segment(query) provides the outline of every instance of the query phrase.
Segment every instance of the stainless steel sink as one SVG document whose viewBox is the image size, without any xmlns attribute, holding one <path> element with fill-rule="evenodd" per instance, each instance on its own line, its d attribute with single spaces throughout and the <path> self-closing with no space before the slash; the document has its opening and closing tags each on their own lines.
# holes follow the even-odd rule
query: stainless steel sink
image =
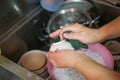
<svg viewBox="0 0 120 80">
<path fill-rule="evenodd" d="M 1 41 L 0 43 L 0 47 L 2 50 L 2 55 L 3 55 L 13 61 L 17 63 L 17 62 L 22 54 L 24 54 L 26 51 L 34 49 L 38 49 L 43 50 L 45 51 L 49 49 L 49 46 L 46 41 L 41 41 L 41 38 L 40 37 L 45 34 L 43 34 L 44 32 L 44 26 L 45 28 L 47 23 L 49 16 L 50 18 L 50 14 L 43 10 L 38 10 L 35 14 L 33 18 L 30 14 L 29 17 L 31 18 L 27 23 L 23 22 L 20 24 L 14 24 L 16 25 L 12 27 L 17 27 L 13 29 L 11 29 L 13 30 L 8 33 L 2 34 L 7 36 L 3 36 Z M 17 29 L 18 28 L 20 29 Z"/>
<path fill-rule="evenodd" d="M 100 24 L 103 24 L 101 26 L 107 23 L 108 23 L 117 17 L 120 16 L 120 8 L 119 3 L 120 5 L 120 0 L 92 0 L 96 3 L 95 4 L 99 10 L 100 10 L 102 14 L 100 22 Z M 118 72 L 120 72 L 120 54 L 113 55 L 114 58 L 114 63 L 115 61 L 114 66 L 114 70 Z M 111 39 L 119 42 L 120 42 L 120 38 L 114 38 L 116 39 Z M 111 41 L 109 40 L 106 41 L 102 43 L 105 44 L 107 41 Z"/>
<path fill-rule="evenodd" d="M 118 0 L 93 0 L 95 4 L 96 7 L 98 8 L 102 15 L 101 20 L 101 22 L 100 22 L 102 25 L 105 24 L 116 18 L 118 16 L 120 16 L 120 6 L 117 6 L 117 4 L 120 4 L 120 1 Z M 104 24 L 102 24 L 102 23 L 103 23 Z"/>
<path fill-rule="evenodd" d="M 47 27 L 47 23 L 49 19 L 50 18 L 52 13 L 48 12 L 44 10 L 38 6 L 39 7 L 34 8 L 32 11 L 19 21 L 15 24 L 9 29 L 4 32 L 0 37 L 0 47 L 2 50 L 3 55 L 11 60 L 15 62 L 17 62 L 22 54 L 27 51 L 32 49 L 36 49 L 45 50 L 45 51 L 49 49 L 49 40 L 46 40 L 47 35 L 47 31 L 46 33 L 45 28 Z M 100 11 L 101 13 L 100 24 L 101 26 L 107 23 L 115 18 L 120 15 L 120 8 L 116 7 L 112 7 L 114 6 L 107 3 L 101 1 L 103 0 L 95 1 L 97 0 L 93 0 L 95 3 L 97 7 Z M 114 10 L 116 11 L 113 11 Z M 113 13 L 114 12 L 116 13 Z"/>
<path fill-rule="evenodd" d="M 37 49 L 45 51 L 48 51 L 49 49 L 49 39 L 46 31 L 47 23 L 49 19 L 50 18 L 52 13 L 44 10 L 38 6 L 32 10 L 24 17 L 17 22 L 10 28 L 5 31 L 1 36 L 0 34 L 0 47 L 2 51 L 2 55 L 10 60 L 14 63 L 17 64 L 21 56 L 26 52 L 30 50 Z M 101 13 L 100 23 L 99 25 L 101 26 L 109 22 L 118 16 L 120 16 L 120 8 L 104 2 L 105 1 L 99 0 L 92 0 L 96 3 L 95 4 L 100 11 Z M 2 76 L 1 73 L 0 76 Z"/>
<path fill-rule="evenodd" d="M 1 61 L 1 56 L 0 59 L 0 70 L 3 72 L 0 72 L 0 80 L 8 80 L 9 77 L 9 80 L 24 80 L 22 79 L 29 80 L 42 80 L 44 79 L 40 78 L 36 75 L 19 66 L 17 63 L 21 56 L 26 52 L 33 49 L 47 51 L 49 48 L 48 40 L 40 40 L 43 38 L 40 36 L 44 35 L 45 31 L 45 28 L 51 14 L 51 13 L 44 10 L 39 6 L 37 6 L 32 10 L 25 16 L 20 20 L 14 24 L 11 28 L 6 30 L 1 36 L 0 34 L 0 46 L 3 57 L 4 56 Z M 14 75 L 15 79 L 12 79 Z M 13 76 L 8 76 L 11 75 Z M 6 59 L 7 57 L 7 61 Z M 12 69 L 13 68 L 15 69 Z"/>
</svg>

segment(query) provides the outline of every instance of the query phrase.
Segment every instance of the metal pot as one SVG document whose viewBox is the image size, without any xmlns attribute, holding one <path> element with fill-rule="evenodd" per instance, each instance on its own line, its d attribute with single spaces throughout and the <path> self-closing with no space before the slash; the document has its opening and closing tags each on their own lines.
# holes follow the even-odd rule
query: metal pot
<svg viewBox="0 0 120 80">
<path fill-rule="evenodd" d="M 96 20 L 96 16 L 95 16 L 96 14 L 94 13 L 94 18 L 93 16 L 93 12 L 91 11 L 90 10 L 94 7 L 89 1 L 85 0 L 69 0 L 65 1 L 60 9 L 54 13 L 48 23 L 47 27 L 48 33 L 50 33 L 58 29 L 62 26 L 64 26 L 76 23 L 84 24 L 83 25 L 91 27 L 93 23 L 94 22 L 96 22 L 93 20 Z"/>
<path fill-rule="evenodd" d="M 77 9 L 73 8 L 68 8 L 70 9 L 65 9 L 61 10 L 58 12 L 54 14 L 54 15 L 50 20 L 48 24 L 48 32 L 50 33 L 60 28 L 60 26 L 66 26 L 70 24 L 78 23 L 88 25 L 91 21 L 92 20 L 89 16 L 88 17 L 86 13 Z"/>
</svg>

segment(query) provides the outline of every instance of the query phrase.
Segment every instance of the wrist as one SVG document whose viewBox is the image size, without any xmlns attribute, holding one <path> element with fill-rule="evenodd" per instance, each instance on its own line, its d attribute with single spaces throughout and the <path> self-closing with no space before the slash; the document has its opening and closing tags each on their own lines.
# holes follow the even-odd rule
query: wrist
<svg viewBox="0 0 120 80">
<path fill-rule="evenodd" d="M 108 36 L 107 31 L 105 31 L 102 27 L 98 29 L 99 33 L 98 38 L 99 36 L 99 41 L 97 42 L 101 42 L 107 40 Z"/>
<path fill-rule="evenodd" d="M 73 68 L 79 71 L 84 70 L 84 66 L 85 66 L 88 61 L 89 63 L 89 59 L 92 60 L 90 58 L 83 53 L 82 53 L 78 56 L 80 57 L 75 59 L 77 60 L 74 62 Z"/>
</svg>

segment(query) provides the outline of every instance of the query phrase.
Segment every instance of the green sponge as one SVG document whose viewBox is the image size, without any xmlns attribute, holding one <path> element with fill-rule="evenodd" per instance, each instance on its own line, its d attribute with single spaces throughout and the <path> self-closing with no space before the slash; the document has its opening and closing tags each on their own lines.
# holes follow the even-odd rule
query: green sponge
<svg viewBox="0 0 120 80">
<path fill-rule="evenodd" d="M 74 49 L 77 50 L 78 50 L 82 48 L 86 48 L 87 50 L 88 46 L 88 45 L 82 43 L 77 40 L 68 40 L 71 44 Z"/>
<path fill-rule="evenodd" d="M 71 40 L 73 39 L 70 40 L 66 39 L 66 41 L 70 42 L 72 46 L 75 50 L 78 50 L 82 48 L 86 48 L 87 50 L 88 46 L 88 45 L 82 43 L 77 40 Z M 60 41 L 61 40 L 57 37 L 58 38 L 51 39 L 51 43 L 55 43 Z"/>
</svg>

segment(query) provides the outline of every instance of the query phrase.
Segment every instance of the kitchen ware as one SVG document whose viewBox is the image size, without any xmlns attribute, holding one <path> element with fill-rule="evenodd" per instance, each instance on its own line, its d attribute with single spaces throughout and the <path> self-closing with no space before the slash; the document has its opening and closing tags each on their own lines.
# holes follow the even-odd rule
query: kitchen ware
<svg viewBox="0 0 120 80">
<path fill-rule="evenodd" d="M 0 61 L 0 69 L 2 72 L 1 76 L 2 76 L 1 78 L 0 76 L 0 80 L 44 80 L 44 79 L 36 75 L 22 67 L 18 65 L 12 61 L 5 57 L 1 55 L 0 56 L 1 60 Z M 2 78 L 3 76 L 5 78 Z"/>
<path fill-rule="evenodd" d="M 52 11 L 53 12 L 59 9 L 62 4 L 64 0 L 40 0 L 40 3 L 42 7 L 48 11 Z"/>
<path fill-rule="evenodd" d="M 116 54 L 120 54 L 120 42 L 113 40 L 109 40 L 111 41 L 107 41 L 105 44 L 105 45 L 108 49 L 113 55 Z"/>
<path fill-rule="evenodd" d="M 118 72 L 120 72 L 120 42 L 116 40 L 110 40 L 106 42 L 105 45 L 110 52 L 112 53 L 114 60 L 114 70 Z"/>
<path fill-rule="evenodd" d="M 101 55 L 106 65 L 106 67 L 111 68 L 109 69 L 113 69 L 114 65 L 114 60 L 111 54 L 107 49 L 107 48 L 102 45 L 103 44 L 96 43 L 98 44 L 87 45 L 89 46 L 88 49 L 99 54 L 100 55 Z M 52 78 L 55 80 L 55 77 L 52 70 L 53 68 L 53 67 L 49 61 L 47 64 L 47 66 L 48 70 Z"/>
<path fill-rule="evenodd" d="M 59 10 L 58 10 L 54 13 L 53 14 L 50 19 L 47 26 L 49 27 L 47 28 L 49 33 L 50 33 L 60 28 L 60 26 L 65 26 L 76 23 L 79 23 L 89 27 L 92 27 L 95 22 L 96 25 L 97 20 L 99 20 L 99 16 L 100 17 L 98 13 L 99 13 L 99 12 L 94 5 L 90 2 L 88 1 L 90 0 L 69 0 L 65 1 Z M 97 27 L 95 25 L 93 26 Z"/>
<path fill-rule="evenodd" d="M 19 64 L 23 67 L 27 69 L 32 72 L 33 72 L 39 76 L 45 79 L 48 78 L 50 78 L 49 74 L 47 70 L 46 63 L 47 63 L 47 59 L 45 55 L 45 52 L 40 50 L 31 50 L 29 51 L 22 55 L 22 56 L 19 61 Z"/>
<path fill-rule="evenodd" d="M 74 8 L 71 8 L 67 9 L 61 10 L 53 14 L 53 15 L 49 21 L 47 27 L 48 25 L 47 31 L 48 29 L 48 33 L 50 33 L 60 28 L 60 26 L 66 26 L 71 24 L 78 23 L 86 25 L 89 25 L 90 21 L 92 21 L 92 19 L 88 16 L 87 15 L 85 12 Z"/>
</svg>

